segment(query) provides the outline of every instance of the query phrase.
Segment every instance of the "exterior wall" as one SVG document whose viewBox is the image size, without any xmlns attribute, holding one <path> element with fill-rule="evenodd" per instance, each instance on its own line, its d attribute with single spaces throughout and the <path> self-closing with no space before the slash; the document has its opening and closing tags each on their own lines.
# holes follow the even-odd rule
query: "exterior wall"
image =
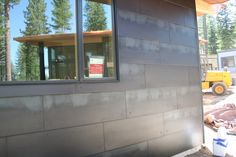
<svg viewBox="0 0 236 157">
<path fill-rule="evenodd" d="M 0 86 L 0 157 L 34 157 L 38 156 L 47 157 L 62 157 L 66 156 L 75 157 L 89 156 L 94 157 L 137 157 L 154 156 L 167 157 L 201 144 L 203 139 L 202 124 L 202 109 L 198 50 L 194 0 L 182 0 L 176 1 L 168 0 L 117 0 L 117 21 L 120 61 L 120 82 L 81 84 L 51 85 L 34 85 Z"/>
</svg>

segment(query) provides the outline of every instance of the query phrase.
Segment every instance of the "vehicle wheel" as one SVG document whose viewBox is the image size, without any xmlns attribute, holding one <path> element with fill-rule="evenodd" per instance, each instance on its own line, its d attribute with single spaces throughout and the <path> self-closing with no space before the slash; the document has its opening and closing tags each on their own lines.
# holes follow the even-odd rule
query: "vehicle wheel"
<svg viewBox="0 0 236 157">
<path fill-rule="evenodd" d="M 226 87 L 224 83 L 218 82 L 216 83 L 214 83 L 212 87 L 212 92 L 216 95 L 224 95 L 226 91 Z"/>
</svg>

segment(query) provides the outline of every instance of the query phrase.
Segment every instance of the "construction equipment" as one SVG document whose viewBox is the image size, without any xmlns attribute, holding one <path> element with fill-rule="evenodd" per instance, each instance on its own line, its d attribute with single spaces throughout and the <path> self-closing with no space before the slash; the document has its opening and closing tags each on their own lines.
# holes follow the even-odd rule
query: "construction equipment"
<svg viewBox="0 0 236 157">
<path fill-rule="evenodd" d="M 202 82 L 202 89 L 208 89 L 212 88 L 212 92 L 217 95 L 224 95 L 226 91 L 231 85 L 232 84 L 230 72 L 228 71 L 207 71 L 204 78 L 205 78 Z"/>
<path fill-rule="evenodd" d="M 231 76 L 230 72 L 226 70 L 224 71 L 212 71 L 212 68 L 209 63 L 208 56 L 208 41 L 203 39 L 199 39 L 200 49 L 200 58 L 202 74 L 202 89 L 209 89 L 211 88 L 213 93 L 216 95 L 224 95 L 227 89 L 231 86 L 232 82 L 231 80 Z M 205 25 L 202 27 L 206 28 L 206 19 L 205 17 L 203 21 L 205 21 L 203 25 Z M 204 29 L 205 34 L 205 38 L 207 38 L 207 36 L 206 29 Z"/>
</svg>

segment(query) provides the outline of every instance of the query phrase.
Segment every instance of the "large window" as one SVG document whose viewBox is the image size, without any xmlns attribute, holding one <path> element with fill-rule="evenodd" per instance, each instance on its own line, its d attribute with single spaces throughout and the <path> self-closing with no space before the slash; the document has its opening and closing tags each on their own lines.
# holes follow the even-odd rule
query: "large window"
<svg viewBox="0 0 236 157">
<path fill-rule="evenodd" d="M 112 10 L 112 3 L 108 0 L 53 0 L 20 0 L 12 2 L 1 1 L 0 10 L 0 82 L 13 81 L 11 82 L 29 81 L 33 81 L 48 80 L 46 81 L 91 79 L 112 78 L 116 78 L 115 61 L 115 57 L 112 21 L 113 17 Z M 84 30 L 81 34 L 77 30 Z M 82 8 L 82 10 L 77 10 L 77 8 Z M 78 29 L 79 25 L 83 27 Z M 81 13 L 82 16 L 77 16 Z M 84 57 L 79 58 L 80 55 Z M 78 18 L 82 17 L 82 20 Z"/>
<path fill-rule="evenodd" d="M 83 0 L 83 29 L 84 61 L 84 78 L 87 79 L 110 78 L 115 78 L 115 73 L 114 51 L 112 25 L 112 5 L 110 0 L 102 0 L 104 1 L 92 0 L 94 1 Z"/>
<path fill-rule="evenodd" d="M 222 65 L 221 63 L 222 67 L 222 68 L 227 67 L 235 67 L 235 63 L 234 56 L 230 56 L 232 57 L 222 57 L 221 59 Z"/>
</svg>

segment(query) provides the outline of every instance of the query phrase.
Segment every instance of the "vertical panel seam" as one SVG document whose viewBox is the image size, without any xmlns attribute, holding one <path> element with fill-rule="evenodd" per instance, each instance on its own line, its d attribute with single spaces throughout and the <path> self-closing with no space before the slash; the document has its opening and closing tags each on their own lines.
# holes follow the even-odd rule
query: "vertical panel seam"
<svg viewBox="0 0 236 157">
<path fill-rule="evenodd" d="M 144 143 L 146 144 L 146 151 L 145 156 L 148 157 L 148 141 L 147 139 Z"/>
<path fill-rule="evenodd" d="M 167 20 L 169 31 L 168 30 L 169 34 L 168 32 L 169 36 L 169 44 L 172 44 L 171 35 L 171 30 L 172 32 L 171 27 L 171 23 L 168 21 Z"/>
<path fill-rule="evenodd" d="M 106 147 L 105 134 L 105 123 L 103 121 L 102 125 L 103 139 L 103 151 L 105 152 L 106 151 Z"/>
<path fill-rule="evenodd" d="M 9 151 L 8 148 L 8 138 L 6 136 L 5 140 L 5 144 L 4 148 L 5 149 L 4 152 L 5 150 L 4 154 L 6 155 L 6 157 L 10 156 L 8 154 Z"/>
<path fill-rule="evenodd" d="M 146 70 L 147 66 L 146 68 L 147 65 L 144 64 L 143 66 L 144 68 L 144 84 L 146 89 L 147 87 L 147 81 L 146 74 Z"/>
<path fill-rule="evenodd" d="M 179 109 L 181 105 L 180 104 L 179 100 L 182 100 L 177 98 L 179 98 L 179 96 L 182 97 L 178 94 L 178 90 L 176 86 L 175 88 L 176 96 L 176 101 L 177 109 Z"/>
<path fill-rule="evenodd" d="M 43 123 L 42 121 L 43 125 L 43 130 L 46 130 L 45 121 L 45 107 L 44 109 L 45 106 L 44 101 L 44 97 L 43 95 L 41 99 L 42 103 L 42 119 Z"/>
<path fill-rule="evenodd" d="M 165 112 L 163 112 L 162 114 L 162 118 L 163 132 L 163 136 L 167 135 L 165 125 Z"/>
<path fill-rule="evenodd" d="M 150 155 L 150 140 L 147 140 L 147 157 L 151 156 Z"/>
<path fill-rule="evenodd" d="M 125 97 L 125 114 L 126 112 L 125 117 L 127 120 L 128 116 L 128 111 L 127 98 L 127 91 L 125 89 L 124 93 Z"/>
</svg>

